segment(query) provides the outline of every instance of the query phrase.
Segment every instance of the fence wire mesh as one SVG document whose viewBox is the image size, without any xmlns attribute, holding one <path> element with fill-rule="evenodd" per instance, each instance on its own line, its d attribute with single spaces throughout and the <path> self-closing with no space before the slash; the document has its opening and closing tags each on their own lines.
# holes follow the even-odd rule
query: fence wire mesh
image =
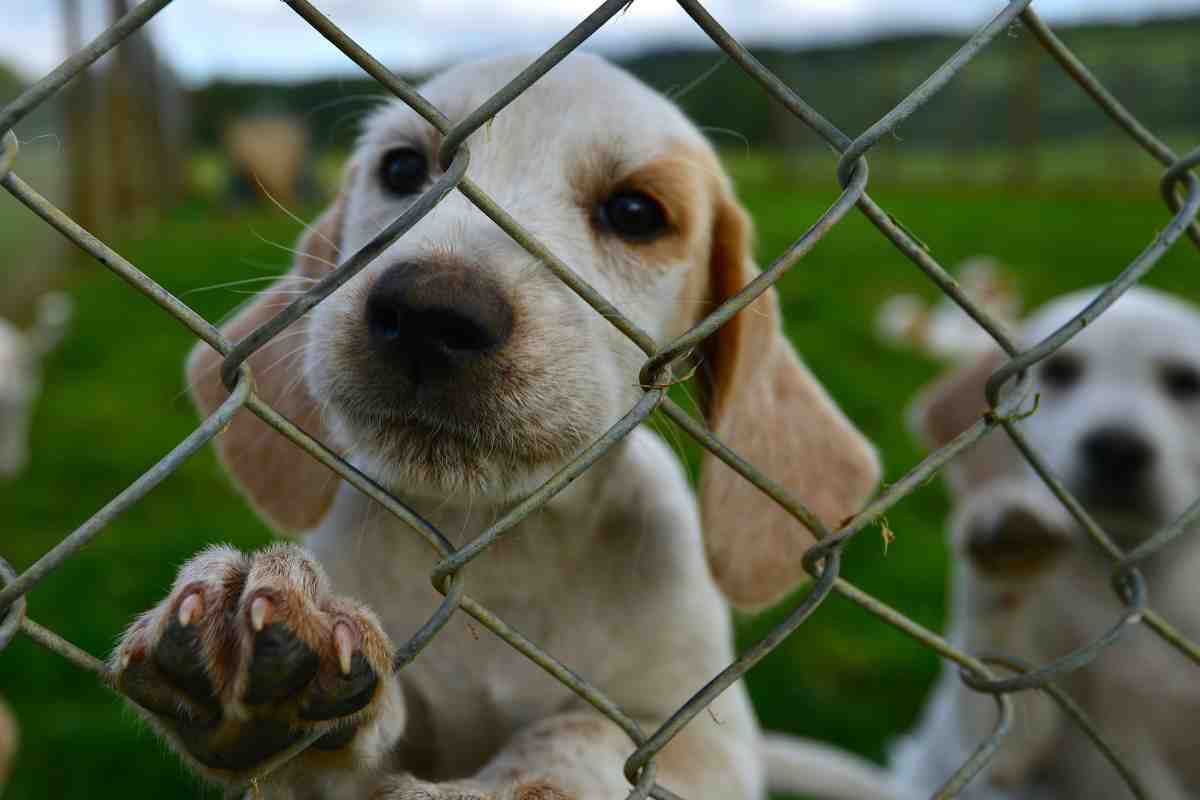
<svg viewBox="0 0 1200 800">
<path fill-rule="evenodd" d="M 629 4 L 630 0 L 606 1 L 489 100 L 455 124 L 305 0 L 283 0 L 326 39 L 444 135 L 439 157 L 445 173 L 378 236 L 243 340 L 235 342 L 40 195 L 15 172 L 19 146 L 13 127 L 77 75 L 166 7 L 172 0 L 146 0 L 1 110 L 0 185 L 62 235 L 111 270 L 224 356 L 222 375 L 231 392 L 226 402 L 159 462 L 20 575 L 0 561 L 0 651 L 18 631 L 114 686 L 106 664 L 28 618 L 24 596 L 224 429 L 239 409 L 248 409 L 420 534 L 440 557 L 431 575 L 444 600 L 429 622 L 396 653 L 397 669 L 412 660 L 457 611 L 465 612 L 622 727 L 634 748 L 625 765 L 631 800 L 677 797 L 655 781 L 655 756 L 680 729 L 805 622 L 834 591 L 956 665 L 968 687 L 994 697 L 998 710 L 994 731 L 934 796 L 955 797 L 996 754 L 1013 719 L 1012 692 L 1040 690 L 1056 701 L 1114 765 L 1134 797 L 1148 797 L 1134 774 L 1053 680 L 1090 663 L 1103 649 L 1117 645 L 1132 625 L 1144 624 L 1199 667 L 1200 649 L 1151 608 L 1139 564 L 1200 522 L 1200 502 L 1131 551 L 1119 547 L 1046 466 L 1014 423 L 1019 418 L 1027 368 L 1056 351 L 1101 314 L 1148 271 L 1185 233 L 1200 248 L 1200 181 L 1191 170 L 1200 163 L 1200 148 L 1180 157 L 1139 122 L 1088 70 L 1023 0 L 1009 3 L 917 88 L 858 137 L 848 137 L 765 67 L 695 0 L 678 0 L 679 5 L 740 69 L 840 154 L 835 173 L 842 192 L 828 210 L 757 278 L 675 341 L 659 344 L 575 273 L 566 261 L 542 245 L 466 176 L 468 138 Z M 622 419 L 557 474 L 461 549 L 389 492 L 297 427 L 256 395 L 246 358 L 350 279 L 454 190 L 459 192 L 647 354 L 640 376 L 644 394 Z M 803 561 L 815 584 L 785 619 L 700 690 L 655 731 L 646 731 L 594 686 L 470 597 L 460 570 L 587 469 L 658 408 L 688 434 L 819 536 Z M 836 530 L 829 530 L 800 501 L 722 443 L 665 395 L 673 365 L 770 287 L 855 207 L 898 249 L 993 338 L 1009 357 L 988 382 L 989 411 L 966 431 L 924 459 Z M 1083 311 L 1035 346 L 1021 351 L 994 317 L 971 301 L 925 247 L 868 195 L 868 151 L 945 87 L 976 55 L 1013 24 L 1021 24 L 1111 120 L 1165 168 L 1159 187 L 1172 219 Z M 1043 481 L 1089 536 L 1113 561 L 1113 586 L 1126 610 L 1102 636 L 1050 664 L 1038 665 L 967 654 L 840 576 L 843 546 L 954 459 L 999 428 L 1010 438 Z M 311 738 L 286 750 L 259 771 L 260 778 L 313 743 Z M 993 666 L 1015 677 L 999 678 Z"/>
</svg>

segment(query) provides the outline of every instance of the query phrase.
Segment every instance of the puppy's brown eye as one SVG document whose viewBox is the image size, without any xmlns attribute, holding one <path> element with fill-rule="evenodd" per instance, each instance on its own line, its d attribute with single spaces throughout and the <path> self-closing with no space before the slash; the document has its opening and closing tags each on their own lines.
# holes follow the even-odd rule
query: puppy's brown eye
<svg viewBox="0 0 1200 800">
<path fill-rule="evenodd" d="M 1051 357 L 1043 364 L 1040 374 L 1043 383 L 1049 387 L 1062 390 L 1067 389 L 1076 384 L 1083 374 L 1083 363 L 1076 357 L 1065 354 L 1059 354 Z"/>
<path fill-rule="evenodd" d="M 642 242 L 651 240 L 663 233 L 667 227 L 667 219 L 664 209 L 655 199 L 644 193 L 632 191 L 623 191 L 610 196 L 599 208 L 599 217 L 602 225 L 628 241 Z"/>
<path fill-rule="evenodd" d="M 385 152 L 380 165 L 380 180 L 385 189 L 391 193 L 404 196 L 415 194 L 422 189 L 428 178 L 428 162 L 423 154 L 411 148 L 397 148 Z"/>
<path fill-rule="evenodd" d="M 1183 402 L 1192 401 L 1200 397 L 1200 371 L 1188 365 L 1182 364 L 1168 364 L 1163 366 L 1160 373 L 1162 382 L 1167 392 L 1173 399 Z"/>
</svg>

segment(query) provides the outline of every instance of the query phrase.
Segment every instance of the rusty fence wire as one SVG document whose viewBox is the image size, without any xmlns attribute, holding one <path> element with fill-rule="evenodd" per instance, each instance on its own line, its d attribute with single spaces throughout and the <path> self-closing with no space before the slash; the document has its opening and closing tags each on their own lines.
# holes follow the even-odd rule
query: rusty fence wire
<svg viewBox="0 0 1200 800">
<path fill-rule="evenodd" d="M 804 623 L 833 591 L 957 665 L 968 687 L 994 697 L 998 711 L 994 731 L 934 796 L 953 797 L 994 757 L 1013 718 L 1010 693 L 1036 689 L 1055 699 L 1113 763 L 1136 798 L 1148 794 L 1073 703 L 1051 681 L 1088 663 L 1136 624 L 1145 624 L 1199 667 L 1200 645 L 1187 639 L 1149 606 L 1139 563 L 1191 529 L 1200 518 L 1200 499 L 1176 520 L 1130 551 L 1119 548 L 1043 463 L 1014 424 L 1022 409 L 1027 368 L 1055 351 L 1098 316 L 1139 279 L 1185 234 L 1200 248 L 1200 181 L 1190 169 L 1200 164 L 1200 147 L 1181 157 L 1148 131 L 1087 69 L 1030 8 L 1031 0 L 1010 2 L 908 96 L 863 133 L 852 139 L 823 117 L 741 45 L 695 0 L 677 2 L 738 67 L 840 154 L 835 175 L 842 190 L 834 203 L 763 273 L 674 342 L 657 343 L 575 273 L 566 260 L 543 246 L 467 177 L 468 138 L 632 1 L 608 0 L 496 94 L 456 124 L 363 49 L 306 0 L 283 1 L 343 53 L 445 135 L 439 157 L 445 173 L 377 237 L 271 319 L 237 343 L 229 341 L 213 325 L 63 213 L 18 176 L 16 124 L 78 74 L 167 6 L 172 0 L 146 0 L 0 111 L 0 184 L 29 209 L 223 355 L 222 377 L 232 392 L 225 403 L 153 467 L 20 575 L 0 561 L 0 651 L 19 631 L 113 686 L 106 664 L 27 617 L 24 595 L 223 430 L 238 410 L 245 407 L 410 526 L 440 557 L 431 578 L 445 599 L 430 620 L 396 654 L 397 669 L 412 660 L 458 610 L 467 613 L 615 722 L 630 736 L 632 752 L 625 764 L 631 799 L 676 797 L 655 781 L 655 756 L 687 722 Z M 644 394 L 625 416 L 563 469 L 467 545 L 456 549 L 440 531 L 265 403 L 255 392 L 246 358 L 356 274 L 454 190 L 462 194 L 647 354 L 639 376 Z M 812 588 L 784 620 L 701 689 L 656 730 L 647 732 L 594 686 L 469 596 L 460 570 L 589 467 L 658 408 L 698 442 L 818 534 L 819 542 L 804 555 L 804 568 L 816 579 Z M 836 530 L 829 530 L 794 497 L 722 443 L 666 396 L 673 366 L 788 271 L 855 207 L 897 248 L 993 337 L 1010 358 L 992 376 L 986 391 L 991 408 L 972 427 L 923 460 Z M 1021 351 L 994 318 L 971 302 L 926 248 L 868 195 L 867 152 L 939 91 L 987 45 L 1014 24 L 1023 24 L 1053 59 L 1136 144 L 1164 165 L 1160 192 L 1173 217 L 1086 309 L 1034 347 Z M 1113 563 L 1113 586 L 1126 610 L 1097 640 L 1049 664 L 1035 665 L 971 656 L 839 576 L 843 546 L 958 455 L 1001 427 L 1056 496 Z M 263 767 L 260 777 L 306 748 L 312 740 L 298 743 Z"/>
</svg>

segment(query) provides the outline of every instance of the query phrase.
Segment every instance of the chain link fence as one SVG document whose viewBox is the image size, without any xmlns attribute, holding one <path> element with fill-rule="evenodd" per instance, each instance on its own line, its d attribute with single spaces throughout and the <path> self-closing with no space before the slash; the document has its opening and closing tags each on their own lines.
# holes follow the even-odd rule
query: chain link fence
<svg viewBox="0 0 1200 800">
<path fill-rule="evenodd" d="M 1185 234 L 1200 248 L 1200 181 L 1190 170 L 1200 163 L 1200 147 L 1181 158 L 1151 133 L 1111 95 L 1029 7 L 1032 0 L 1011 1 L 905 99 L 854 139 L 830 123 L 738 43 L 696 0 L 677 2 L 717 45 L 768 94 L 840 154 L 835 174 L 843 190 L 829 209 L 756 279 L 674 342 L 658 344 L 533 237 L 468 178 L 466 139 L 631 2 L 608 0 L 495 95 L 456 124 L 365 51 L 307 0 L 283 1 L 343 53 L 445 135 L 439 156 L 445 172 L 414 204 L 370 242 L 269 321 L 238 342 L 230 342 L 214 326 L 64 214 L 18 176 L 16 123 L 168 5 L 170 0 L 146 0 L 0 111 L 0 185 L 75 245 L 83 249 L 224 356 L 222 376 L 232 392 L 227 401 L 166 456 L 19 576 L 0 560 L 1 650 L 18 631 L 113 686 L 106 664 L 27 617 L 24 596 L 224 429 L 239 409 L 246 408 L 411 527 L 439 554 L 431 576 L 445 599 L 430 620 L 397 654 L 398 669 L 413 659 L 457 611 L 467 613 L 620 726 L 630 736 L 632 752 L 625 765 L 631 800 L 676 798 L 655 781 L 655 756 L 683 726 L 802 625 L 831 593 L 838 593 L 958 666 L 967 685 L 996 699 L 996 728 L 934 797 L 953 797 L 995 756 L 1013 719 L 1010 693 L 1038 689 L 1055 699 L 1115 765 L 1133 796 L 1147 797 L 1138 780 L 1052 680 L 1090 662 L 1132 626 L 1143 623 L 1199 667 L 1200 648 L 1149 607 L 1140 563 L 1188 531 L 1200 518 L 1200 499 L 1176 520 L 1130 551 L 1119 548 L 1043 463 L 1016 426 L 1029 367 L 1055 351 L 1106 310 Z M 351 278 L 452 192 L 457 190 L 647 354 L 639 376 L 644 394 L 621 420 L 556 475 L 461 549 L 367 476 L 360 473 L 265 403 L 255 392 L 246 358 Z M 587 469 L 658 408 L 680 428 L 813 531 L 820 540 L 804 556 L 804 566 L 816 582 L 786 618 L 699 691 L 655 731 L 644 730 L 595 687 L 469 596 L 460 570 Z M 972 427 L 922 461 L 836 530 L 829 530 L 795 498 L 723 444 L 666 396 L 673 365 L 772 285 L 854 208 L 995 339 L 1009 357 L 988 382 L 989 410 Z M 937 93 L 987 45 L 1014 24 L 1023 24 L 1057 63 L 1135 143 L 1164 165 L 1160 189 L 1172 219 L 1086 309 L 1034 347 L 1021 351 L 994 318 L 971 302 L 922 244 L 868 195 L 868 151 Z M 1094 542 L 1112 558 L 1114 587 L 1126 610 L 1104 635 L 1053 663 L 1032 667 L 1004 659 L 983 660 L 960 650 L 839 576 L 843 546 L 953 459 L 987 435 L 1007 435 Z M 263 767 L 260 777 L 308 747 L 312 740 L 299 742 Z"/>
</svg>

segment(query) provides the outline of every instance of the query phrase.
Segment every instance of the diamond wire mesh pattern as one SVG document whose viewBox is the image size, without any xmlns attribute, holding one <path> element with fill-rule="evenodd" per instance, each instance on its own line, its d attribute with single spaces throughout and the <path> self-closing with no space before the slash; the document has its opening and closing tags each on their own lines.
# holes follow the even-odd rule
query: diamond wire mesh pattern
<svg viewBox="0 0 1200 800">
<path fill-rule="evenodd" d="M 1114 765 L 1135 797 L 1147 797 L 1139 781 L 1053 680 L 1088 663 L 1135 624 L 1144 624 L 1200 667 L 1200 649 L 1150 608 L 1139 564 L 1189 530 L 1200 517 L 1200 501 L 1130 552 L 1120 549 L 1045 466 L 1013 422 L 1019 417 L 1027 368 L 1052 353 L 1101 314 L 1185 234 L 1200 248 L 1200 182 L 1190 169 L 1200 164 L 1200 148 L 1180 157 L 1153 135 L 1101 84 L 1030 8 L 1031 0 L 1009 3 L 900 103 L 855 139 L 845 135 L 758 61 L 695 0 L 677 2 L 705 33 L 773 98 L 840 153 L 835 174 L 842 190 L 828 210 L 758 277 L 675 341 L 659 345 L 598 293 L 465 176 L 469 153 L 464 141 L 631 2 L 606 1 L 493 97 L 455 124 L 346 35 L 307 0 L 283 0 L 327 40 L 445 135 L 439 157 L 446 172 L 408 209 L 374 239 L 277 315 L 237 343 L 228 341 L 219 330 L 50 203 L 15 173 L 19 142 L 11 128 L 79 73 L 165 8 L 172 0 L 146 0 L 0 111 L 0 185 L 50 225 L 225 356 L 221 373 L 232 394 L 219 408 L 159 462 L 19 576 L 0 559 L 1 651 L 18 631 L 113 685 L 105 664 L 27 617 L 24 595 L 223 430 L 238 409 L 248 409 L 411 527 L 439 554 L 431 578 L 445 598 L 435 614 L 396 654 L 397 669 L 412 660 L 458 610 L 467 613 L 619 725 L 630 737 L 633 750 L 625 765 L 632 800 L 676 797 L 655 782 L 655 756 L 683 726 L 794 631 L 835 591 L 958 666 L 963 682 L 997 701 L 996 727 L 934 797 L 954 797 L 995 755 L 1014 715 L 1009 693 L 1037 689 L 1056 700 Z M 559 472 L 470 543 L 457 549 L 437 530 L 380 486 L 299 429 L 257 396 L 246 358 L 347 281 L 456 189 L 647 354 L 640 373 L 643 395 L 621 420 Z M 460 576 L 463 567 L 579 475 L 658 408 L 712 453 L 818 534 L 819 542 L 804 555 L 804 566 L 816 582 L 786 618 L 701 689 L 656 730 L 648 733 L 596 688 L 470 597 Z M 1008 356 L 986 387 L 990 408 L 972 427 L 924 459 L 835 531 L 827 529 L 798 500 L 719 441 L 666 396 L 672 365 L 777 281 L 854 208 L 995 339 Z M 1020 351 L 995 319 L 974 304 L 921 244 L 868 195 L 867 151 L 931 98 L 996 37 L 1019 20 L 1056 62 L 1132 140 L 1165 166 L 1159 187 L 1173 218 L 1089 306 L 1036 346 Z M 963 652 L 839 576 L 842 547 L 955 457 L 1000 427 L 1042 479 L 1113 564 L 1113 586 L 1126 610 L 1101 637 L 1048 665 L 1030 666 L 1002 656 L 983 659 Z M 313 740 L 297 743 L 262 767 L 259 778 L 305 749 Z"/>
</svg>

